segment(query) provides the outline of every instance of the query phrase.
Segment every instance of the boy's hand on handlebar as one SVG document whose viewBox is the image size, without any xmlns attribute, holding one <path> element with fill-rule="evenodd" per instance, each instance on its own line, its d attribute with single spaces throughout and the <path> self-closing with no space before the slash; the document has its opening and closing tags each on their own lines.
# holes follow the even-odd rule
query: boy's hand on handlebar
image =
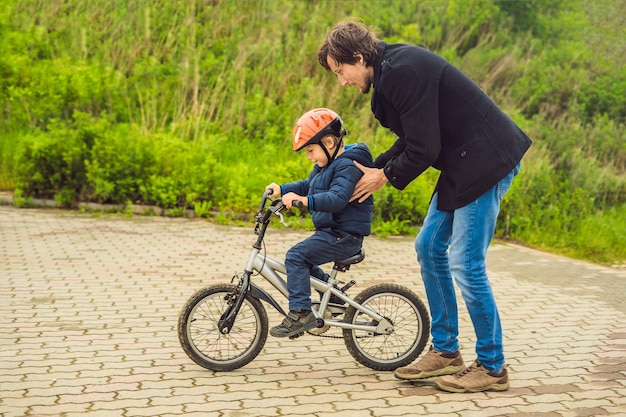
<svg viewBox="0 0 626 417">
<path fill-rule="evenodd" d="M 301 196 L 292 192 L 290 192 L 282 196 L 282 201 L 286 208 L 289 209 L 293 206 L 296 201 L 300 202 L 304 207 L 308 207 L 308 200 L 306 196 Z"/>
<path fill-rule="evenodd" d="M 273 197 L 280 197 L 281 195 L 281 190 L 279 185 L 275 183 L 271 183 L 271 184 L 266 186 L 265 189 L 267 190 L 271 190 L 272 192 L 270 195 Z"/>
</svg>

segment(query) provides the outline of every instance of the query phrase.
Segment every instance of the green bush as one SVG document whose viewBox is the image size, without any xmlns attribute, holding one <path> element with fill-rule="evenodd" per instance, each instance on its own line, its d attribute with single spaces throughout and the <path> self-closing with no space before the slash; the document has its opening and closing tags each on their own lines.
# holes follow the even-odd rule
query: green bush
<svg viewBox="0 0 626 417">
<path fill-rule="evenodd" d="M 65 206 L 72 206 L 79 200 L 87 180 L 87 173 L 85 162 L 89 157 L 97 133 L 86 126 L 78 119 L 74 127 L 55 120 L 50 121 L 49 129 L 46 134 L 36 131 L 23 137 L 17 160 L 17 189 L 23 196 L 35 196 L 39 198 L 53 198 Z"/>
<path fill-rule="evenodd" d="M 143 192 L 151 177 L 156 174 L 155 145 L 150 138 L 141 135 L 138 130 L 127 125 L 118 124 L 114 127 L 111 126 L 96 139 L 91 150 L 90 158 L 85 161 L 87 172 L 87 183 L 83 195 L 85 200 L 103 203 L 123 203 L 129 200 L 135 203 L 148 203 L 148 196 Z"/>
</svg>

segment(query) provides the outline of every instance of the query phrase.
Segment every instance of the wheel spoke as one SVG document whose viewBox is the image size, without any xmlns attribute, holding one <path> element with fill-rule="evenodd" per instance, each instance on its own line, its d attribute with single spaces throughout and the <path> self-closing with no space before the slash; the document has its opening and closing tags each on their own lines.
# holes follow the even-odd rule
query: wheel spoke
<svg viewBox="0 0 626 417">
<path fill-rule="evenodd" d="M 411 291 L 403 287 L 392 284 L 383 284 L 366 289 L 355 299 L 366 307 L 377 312 L 392 324 L 394 330 L 389 334 L 384 334 L 344 329 L 344 340 L 349 351 L 356 360 L 365 365 L 378 370 L 391 370 L 409 363 L 419 355 L 423 349 L 428 338 L 429 320 L 425 307 L 419 298 Z M 371 322 L 371 318 L 366 314 L 357 311 L 352 307 L 346 313 L 346 321 L 355 324 L 365 324 Z"/>
<path fill-rule="evenodd" d="M 233 292 L 235 287 L 230 285 L 218 285 L 201 290 L 192 296 L 184 307 L 179 320 L 178 332 L 181 345 L 189 357 L 198 364 L 208 369 L 221 371 L 236 369 L 248 363 L 256 357 L 261 350 L 267 337 L 268 322 L 265 310 L 258 300 L 246 297 L 243 302 L 231 329 L 226 335 L 220 331 L 218 323 L 220 319 L 229 306 L 226 297 Z"/>
</svg>

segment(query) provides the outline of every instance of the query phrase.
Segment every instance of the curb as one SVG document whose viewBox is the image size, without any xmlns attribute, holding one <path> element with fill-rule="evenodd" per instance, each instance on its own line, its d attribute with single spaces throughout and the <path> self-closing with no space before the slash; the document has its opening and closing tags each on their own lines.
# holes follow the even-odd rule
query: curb
<svg viewBox="0 0 626 417">
<path fill-rule="evenodd" d="M 194 218 L 198 217 L 193 209 L 186 209 L 183 216 L 180 209 L 166 209 L 158 206 L 146 205 L 107 204 L 103 204 L 88 202 L 81 202 L 73 209 L 83 210 L 91 212 L 123 212 L 127 211 L 137 215 L 150 215 L 172 217 L 179 217 Z M 43 199 L 27 198 L 25 204 L 20 207 L 29 208 L 65 208 L 56 201 L 51 199 Z M 15 206 L 14 202 L 13 193 L 5 191 L 0 191 L 0 205 L 11 205 Z M 211 213 L 211 215 L 216 215 L 216 213 Z"/>
</svg>

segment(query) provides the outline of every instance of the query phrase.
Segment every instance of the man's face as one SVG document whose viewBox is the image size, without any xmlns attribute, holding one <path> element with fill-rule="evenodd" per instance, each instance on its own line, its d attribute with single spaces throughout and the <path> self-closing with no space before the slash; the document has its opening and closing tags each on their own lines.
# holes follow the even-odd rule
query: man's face
<svg viewBox="0 0 626 417">
<path fill-rule="evenodd" d="M 327 62 L 332 72 L 336 75 L 343 86 L 354 86 L 359 91 L 364 94 L 368 93 L 372 84 L 374 72 L 373 67 L 367 67 L 361 54 L 357 54 L 358 60 L 355 64 L 342 64 L 337 62 L 329 55 L 327 58 Z"/>
</svg>

